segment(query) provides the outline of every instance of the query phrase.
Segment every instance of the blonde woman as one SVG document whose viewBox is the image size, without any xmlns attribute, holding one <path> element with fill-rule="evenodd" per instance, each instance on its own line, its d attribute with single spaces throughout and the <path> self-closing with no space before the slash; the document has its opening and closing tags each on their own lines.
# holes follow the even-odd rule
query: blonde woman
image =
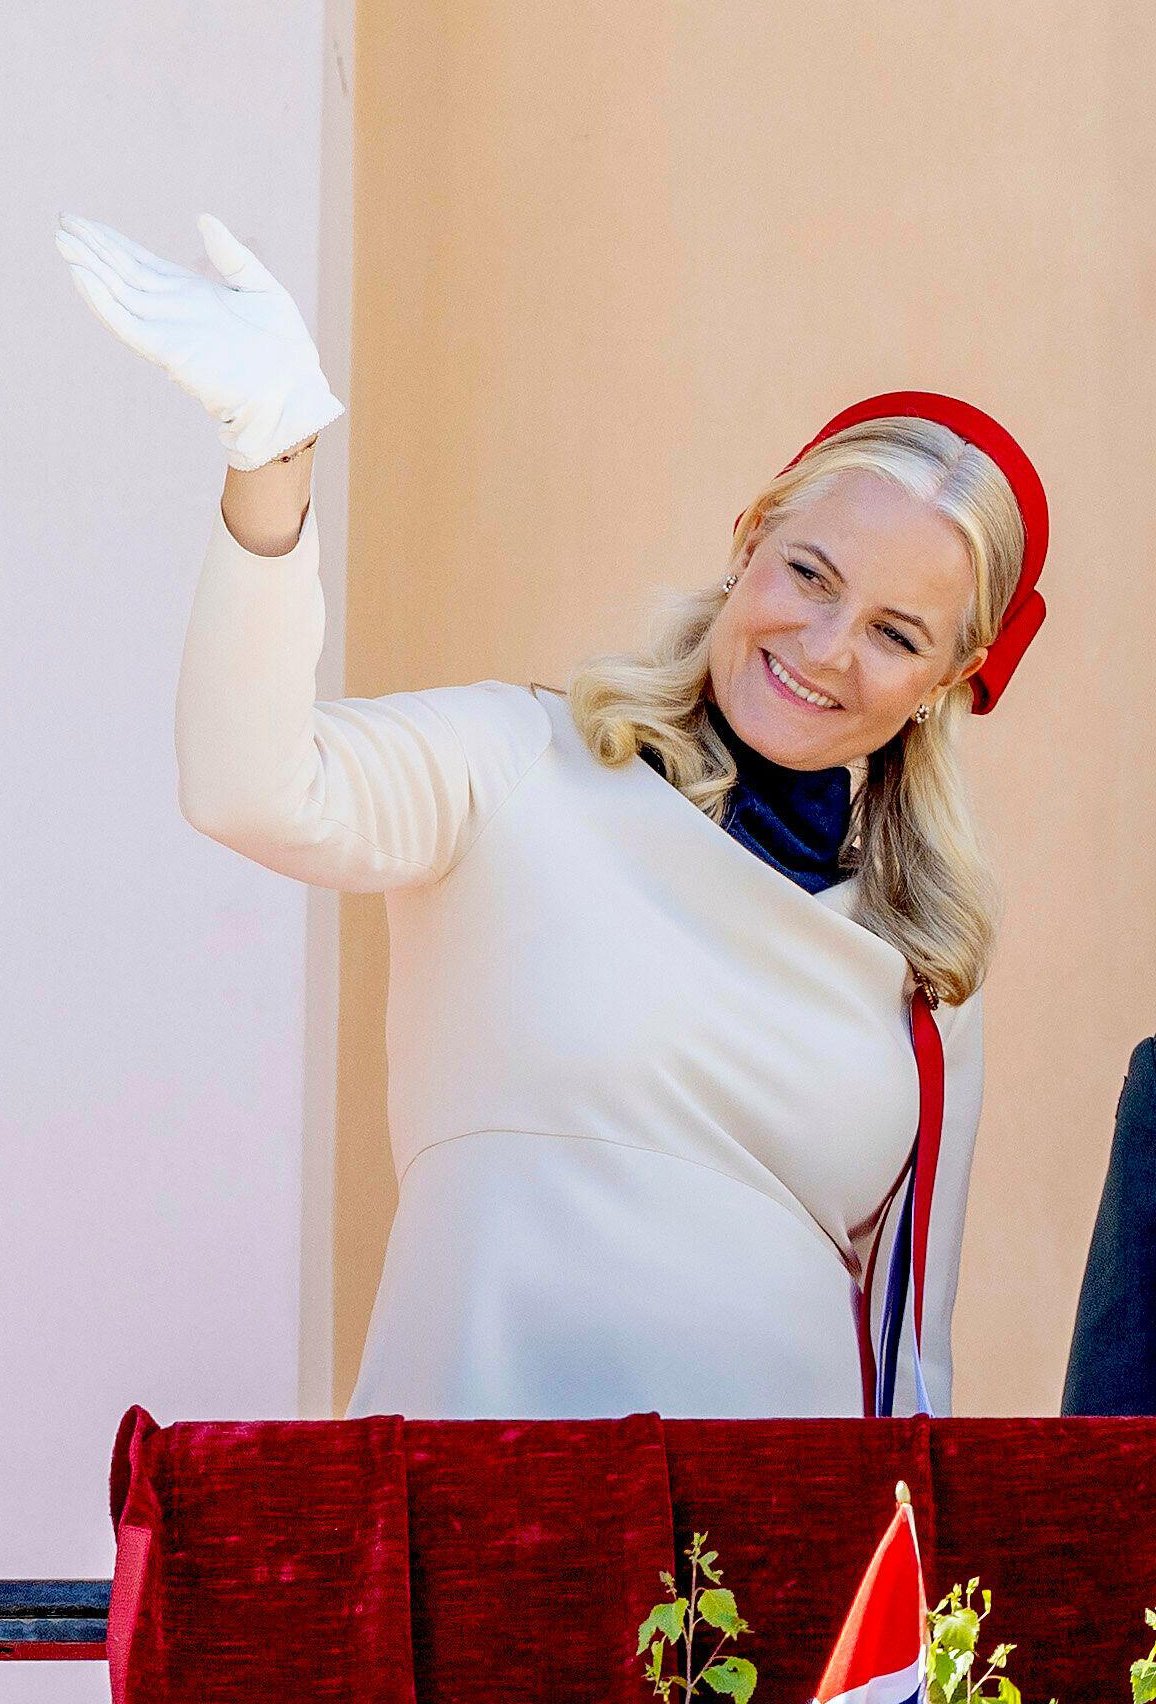
<svg viewBox="0 0 1156 1704">
<path fill-rule="evenodd" d="M 229 465 L 188 624 L 176 706 L 181 809 L 194 828 L 266 867 L 308 884 L 386 894 L 391 942 L 388 1121 L 400 1194 L 350 1416 L 398 1412 L 410 1417 L 849 1416 L 873 1411 L 865 1364 L 895 1290 L 878 1286 L 864 1344 L 862 1286 L 873 1249 L 892 1278 L 905 1264 L 902 1190 L 921 1104 L 908 1007 L 918 988 L 933 1004 L 943 1063 L 942 1137 L 927 1239 L 920 1380 L 903 1293 L 895 1412 L 951 1412 L 950 1328 L 983 1071 L 982 988 L 993 950 L 999 900 L 958 767 L 959 731 L 972 709 L 990 709 L 1044 614 L 1035 586 L 1047 538 L 1042 488 L 1015 441 L 978 409 L 928 393 L 892 393 L 843 412 L 742 513 L 726 561 L 701 589 L 674 597 L 647 644 L 576 667 L 563 690 L 496 680 L 316 703 L 314 677 L 325 625 L 310 469 L 317 433 L 341 413 L 292 299 L 218 219 L 199 220 L 219 281 L 174 265 L 96 222 L 63 216 L 57 238 L 81 295 L 109 329 L 191 391 L 218 421 Z"/>
</svg>

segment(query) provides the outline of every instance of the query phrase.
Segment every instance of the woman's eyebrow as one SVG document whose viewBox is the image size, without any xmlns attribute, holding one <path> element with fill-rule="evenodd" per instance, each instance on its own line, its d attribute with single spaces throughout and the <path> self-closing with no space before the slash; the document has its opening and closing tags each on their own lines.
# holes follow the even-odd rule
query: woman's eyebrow
<svg viewBox="0 0 1156 1704">
<path fill-rule="evenodd" d="M 786 547 L 791 548 L 798 548 L 806 550 L 818 557 L 824 564 L 841 582 L 846 583 L 845 578 L 839 569 L 822 548 L 815 544 L 805 541 L 795 541 Z M 919 616 L 890 607 L 886 607 L 884 612 L 909 623 L 921 629 L 930 643 L 935 644 L 934 637 L 927 625 Z"/>
</svg>

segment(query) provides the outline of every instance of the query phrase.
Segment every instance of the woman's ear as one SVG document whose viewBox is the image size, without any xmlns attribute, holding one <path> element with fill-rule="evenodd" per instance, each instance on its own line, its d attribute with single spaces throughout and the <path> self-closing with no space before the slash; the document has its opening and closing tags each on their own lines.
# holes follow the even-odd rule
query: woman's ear
<svg viewBox="0 0 1156 1704">
<path fill-rule="evenodd" d="M 988 654 L 988 647 L 982 647 L 973 653 L 972 658 L 956 676 L 953 684 L 957 684 L 968 678 L 982 666 Z"/>
</svg>

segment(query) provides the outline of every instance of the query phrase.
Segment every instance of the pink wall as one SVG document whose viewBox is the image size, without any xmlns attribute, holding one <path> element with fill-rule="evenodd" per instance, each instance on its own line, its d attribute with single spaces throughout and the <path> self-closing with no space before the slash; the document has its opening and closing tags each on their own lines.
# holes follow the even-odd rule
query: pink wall
<svg viewBox="0 0 1156 1704">
<path fill-rule="evenodd" d="M 317 326 L 319 253 L 339 272 L 349 224 L 337 46 L 352 60 L 348 19 L 317 4 L 208 4 L 196 8 L 111 4 L 9 10 L 5 56 L 25 74 L 8 80 L 3 126 L 9 160 L 2 272 L 8 429 L 0 496 L 4 525 L 4 795 L 0 1087 L 0 1577 L 110 1576 L 114 1557 L 107 1474 L 118 1419 L 136 1401 L 161 1420 L 328 1413 L 331 1300 L 328 1232 L 333 1066 L 318 1093 L 312 1061 L 325 1058 L 326 988 L 336 989 L 336 905 L 328 954 L 313 895 L 197 835 L 178 811 L 173 733 L 174 695 L 186 620 L 226 465 L 213 422 L 196 403 L 107 331 L 81 302 L 52 240 L 58 209 L 95 217 L 182 264 L 207 267 L 195 216 L 212 210 L 256 249 Z M 323 666 L 324 689 L 340 689 L 345 441 L 335 434 L 317 492 L 327 514 L 334 616 Z M 7 1664 L 4 1703 L 108 1698 L 107 1671 L 100 1664 Z M 335 385 L 345 388 L 342 288 L 324 323 Z"/>
</svg>

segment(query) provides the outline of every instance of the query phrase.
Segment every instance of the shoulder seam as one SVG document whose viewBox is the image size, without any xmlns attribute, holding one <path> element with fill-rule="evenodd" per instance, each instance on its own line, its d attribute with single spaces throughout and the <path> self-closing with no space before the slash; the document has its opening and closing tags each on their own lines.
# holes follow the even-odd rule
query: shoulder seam
<svg viewBox="0 0 1156 1704">
<path fill-rule="evenodd" d="M 542 747 L 530 760 L 526 767 L 515 777 L 507 791 L 490 812 L 480 823 L 472 837 L 439 878 L 429 886 L 434 887 L 447 880 L 462 864 L 476 845 L 489 825 L 503 809 L 553 743 L 553 729 L 548 713 L 543 710 L 547 723 L 547 737 Z M 462 753 L 468 775 L 469 761 L 463 743 L 457 729 L 449 718 L 430 703 L 430 707 L 450 727 Z M 531 692 L 530 696 L 536 704 L 536 698 Z"/>
</svg>

